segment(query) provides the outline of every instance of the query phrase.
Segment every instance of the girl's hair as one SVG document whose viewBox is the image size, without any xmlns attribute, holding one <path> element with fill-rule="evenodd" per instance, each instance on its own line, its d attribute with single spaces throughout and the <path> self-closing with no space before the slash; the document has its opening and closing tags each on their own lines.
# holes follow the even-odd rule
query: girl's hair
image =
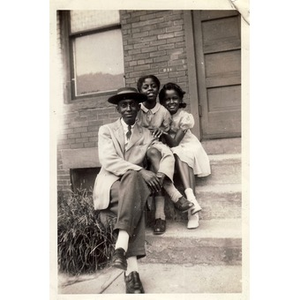
<svg viewBox="0 0 300 300">
<path fill-rule="evenodd" d="M 183 98 L 185 93 L 186 92 L 182 90 L 180 86 L 175 83 L 170 82 L 164 85 L 159 93 L 159 99 L 160 103 L 162 103 L 166 95 L 166 91 L 169 90 L 175 90 L 181 99 L 182 101 L 179 105 L 179 108 L 185 108 L 187 104 L 184 102 L 183 102 Z"/>
<path fill-rule="evenodd" d="M 137 86 L 138 91 L 141 92 L 141 90 L 143 83 L 145 80 L 146 79 L 150 78 L 155 82 L 158 87 L 158 91 L 160 87 L 160 82 L 158 78 L 154 75 L 146 75 L 144 76 L 143 76 L 138 79 Z"/>
</svg>

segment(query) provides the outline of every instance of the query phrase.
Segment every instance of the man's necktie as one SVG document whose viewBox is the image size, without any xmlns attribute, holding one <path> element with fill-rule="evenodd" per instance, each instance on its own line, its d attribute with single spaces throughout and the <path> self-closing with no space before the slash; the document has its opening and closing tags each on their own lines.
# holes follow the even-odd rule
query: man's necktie
<svg viewBox="0 0 300 300">
<path fill-rule="evenodd" d="M 132 132 L 131 129 L 131 125 L 128 125 L 128 130 L 126 134 L 127 140 L 129 140 L 131 136 Z"/>
</svg>

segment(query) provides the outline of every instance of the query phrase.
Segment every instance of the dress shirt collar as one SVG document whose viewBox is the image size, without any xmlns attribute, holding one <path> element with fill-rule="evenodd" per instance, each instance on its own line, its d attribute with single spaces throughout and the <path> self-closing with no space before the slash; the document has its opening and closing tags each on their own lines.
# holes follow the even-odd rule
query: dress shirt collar
<svg viewBox="0 0 300 300">
<path fill-rule="evenodd" d="M 149 110 L 150 111 L 154 114 L 158 111 L 161 105 L 159 105 L 161 104 L 157 102 L 154 108 L 150 109 L 146 108 L 142 102 L 141 104 L 141 108 L 146 114 Z"/>
<path fill-rule="evenodd" d="M 125 123 L 123 119 L 124 118 L 121 118 L 121 122 L 123 129 L 125 133 L 126 134 L 128 130 L 128 124 Z M 131 124 L 131 129 L 132 131 L 134 127 L 136 122 L 132 125 Z"/>
</svg>

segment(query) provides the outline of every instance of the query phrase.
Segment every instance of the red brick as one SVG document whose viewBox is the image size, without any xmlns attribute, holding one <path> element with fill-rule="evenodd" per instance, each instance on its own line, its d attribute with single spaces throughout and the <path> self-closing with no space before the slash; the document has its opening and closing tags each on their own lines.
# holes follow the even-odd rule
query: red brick
<svg viewBox="0 0 300 300">
<path fill-rule="evenodd" d="M 133 62 L 129 62 L 129 66 L 136 66 L 138 63 L 135 61 L 131 61 Z"/>
<path fill-rule="evenodd" d="M 85 142 L 89 141 L 87 142 L 98 142 L 98 137 L 90 137 L 90 139 L 89 137 L 87 141 L 85 141 Z"/>
<path fill-rule="evenodd" d="M 78 138 L 74 141 L 77 143 L 84 143 L 89 141 L 89 138 L 88 137 L 84 137 L 82 138 Z"/>
<path fill-rule="evenodd" d="M 154 52 L 157 51 L 157 47 L 155 46 L 151 47 L 147 47 L 143 49 L 142 48 L 142 53 L 150 52 Z M 150 53 L 150 57 L 153 57 L 151 55 Z"/>
<path fill-rule="evenodd" d="M 97 131 L 98 132 L 100 125 L 99 126 L 95 125 L 91 126 L 89 126 L 87 127 L 89 132 L 92 131 Z"/>
<path fill-rule="evenodd" d="M 78 149 L 83 148 L 83 143 L 76 143 L 71 145 L 71 149 Z"/>
<path fill-rule="evenodd" d="M 182 37 L 175 37 L 177 38 L 172 38 L 167 42 L 174 43 L 181 42 L 185 39 Z"/>
<path fill-rule="evenodd" d="M 87 148 L 97 147 L 97 142 L 86 142 L 88 143 L 84 143 L 84 147 Z"/>
<path fill-rule="evenodd" d="M 135 17 L 140 16 L 138 17 L 145 15 L 149 14 L 148 13 L 148 12 L 144 10 L 141 10 L 137 11 L 132 11 L 131 14 L 132 17 Z"/>
<path fill-rule="evenodd" d="M 163 20 L 164 20 L 166 14 L 168 14 L 168 12 L 166 11 L 153 11 L 153 13 L 148 12 L 147 15 L 141 16 L 140 19 L 142 21 L 146 20 L 155 19 L 159 18 L 160 22 Z"/>
<path fill-rule="evenodd" d="M 154 45 L 152 46 L 157 45 L 162 45 L 167 43 L 167 41 L 165 40 L 157 40 L 149 43 L 151 44 L 149 45 Z"/>
<path fill-rule="evenodd" d="M 153 42 L 154 41 L 158 40 L 157 39 L 157 36 L 153 35 L 155 36 L 150 35 L 152 36 L 145 37 L 143 38 L 143 42 L 150 42 L 150 46 Z"/>
<path fill-rule="evenodd" d="M 186 74 L 185 71 L 181 71 L 179 72 L 173 72 L 169 74 L 170 78 L 174 78 L 175 77 L 176 78 L 182 76 L 184 76 Z"/>
<path fill-rule="evenodd" d="M 138 38 L 139 39 L 143 37 L 147 37 L 149 34 L 148 30 L 147 32 L 143 32 L 137 33 L 132 34 L 133 39 L 134 38 Z"/>
<path fill-rule="evenodd" d="M 130 50 L 127 52 L 131 55 L 133 55 L 141 53 L 141 50 L 139 49 L 133 49 L 135 50 Z"/>
<path fill-rule="evenodd" d="M 140 53 L 142 54 L 137 54 L 135 58 L 136 59 L 146 59 L 150 57 L 150 54 L 148 53 Z"/>
<path fill-rule="evenodd" d="M 180 32 L 175 32 L 175 37 L 179 36 L 183 36 L 184 34 L 184 32 L 182 31 L 178 31 Z"/>
<path fill-rule="evenodd" d="M 61 131 L 62 134 L 66 134 L 73 133 L 73 128 L 65 128 L 62 130 Z"/>
<path fill-rule="evenodd" d="M 171 44 L 167 44 L 159 46 L 158 45 L 158 50 L 159 50 L 174 49 L 174 45 L 172 42 Z"/>
<path fill-rule="evenodd" d="M 141 28 L 135 28 L 129 31 L 131 32 L 128 33 L 137 33 L 141 32 Z"/>
<path fill-rule="evenodd" d="M 81 137 L 81 135 L 78 131 L 77 133 L 68 134 L 68 139 L 73 139 Z"/>
<path fill-rule="evenodd" d="M 141 65 L 139 66 L 135 66 L 134 69 L 136 71 L 149 70 L 150 69 L 150 65 Z"/>
<path fill-rule="evenodd" d="M 76 127 L 78 128 L 74 128 L 74 133 L 87 132 L 87 127 Z"/>
<path fill-rule="evenodd" d="M 154 58 L 154 62 L 161 62 L 168 61 L 169 60 L 169 56 L 162 56 Z"/>
<path fill-rule="evenodd" d="M 98 135 L 98 131 L 88 131 L 90 132 L 85 132 L 80 134 L 82 138 L 83 137 L 88 137 L 97 136 Z"/>
<path fill-rule="evenodd" d="M 126 45 L 125 47 L 124 45 L 124 50 L 132 50 L 134 46 L 135 45 Z"/>
<path fill-rule="evenodd" d="M 134 49 L 141 49 L 143 53 L 143 49 L 141 48 L 146 48 L 146 50 L 149 46 L 149 42 L 140 42 L 142 43 L 137 43 L 134 45 Z"/>
<path fill-rule="evenodd" d="M 157 30 L 157 24 L 150 24 L 152 25 L 147 25 L 140 28 L 142 32 L 143 31 L 149 31 L 152 36 L 153 34 L 153 32 L 156 28 Z"/>
<path fill-rule="evenodd" d="M 164 39 L 173 38 L 174 37 L 174 33 L 167 33 L 169 34 L 164 34 L 158 35 L 158 39 Z M 171 40 L 170 42 L 172 42 Z"/>
<path fill-rule="evenodd" d="M 151 53 L 150 52 L 150 57 L 154 57 L 161 56 L 166 54 L 166 51 L 164 50 L 162 51 L 158 51 Z"/>
</svg>

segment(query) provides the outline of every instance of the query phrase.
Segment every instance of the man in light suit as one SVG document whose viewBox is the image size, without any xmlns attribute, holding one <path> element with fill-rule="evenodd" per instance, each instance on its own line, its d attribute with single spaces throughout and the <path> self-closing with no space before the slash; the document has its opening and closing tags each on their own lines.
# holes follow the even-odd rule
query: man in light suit
<svg viewBox="0 0 300 300">
<path fill-rule="evenodd" d="M 164 180 L 172 181 L 174 169 L 174 158 L 168 147 L 156 140 L 148 129 L 140 126 L 136 123 L 137 114 L 140 108 L 140 103 L 145 101 L 146 96 L 139 93 L 133 88 L 126 87 L 118 90 L 117 94 L 109 98 L 108 102 L 115 104 L 117 110 L 121 116 L 117 121 L 100 127 L 98 137 L 98 151 L 101 169 L 96 179 L 93 196 L 95 209 L 113 212 L 118 217 L 114 230 L 118 233 L 115 248 L 112 259 L 112 266 L 125 270 L 124 276 L 126 287 L 126 293 L 144 293 L 144 289 L 139 277 L 137 259 L 145 256 L 145 222 L 144 209 L 147 199 L 152 192 L 160 191 Z M 145 169 L 145 160 L 147 152 L 153 146 L 161 152 L 160 166 L 156 173 Z M 189 209 L 190 203 L 185 199 L 181 199 L 181 205 L 180 210 Z"/>
</svg>

